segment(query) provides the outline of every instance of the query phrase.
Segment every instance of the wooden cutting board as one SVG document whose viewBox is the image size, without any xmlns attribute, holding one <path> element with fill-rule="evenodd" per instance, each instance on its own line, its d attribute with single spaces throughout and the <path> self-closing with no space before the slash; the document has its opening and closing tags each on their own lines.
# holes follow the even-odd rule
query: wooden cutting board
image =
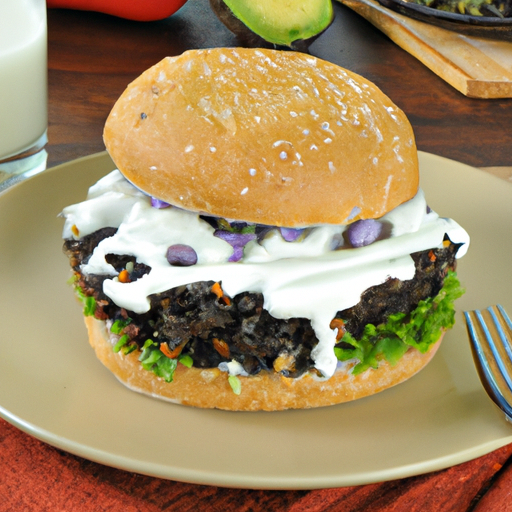
<svg viewBox="0 0 512 512">
<path fill-rule="evenodd" d="M 412 19 L 384 7 L 374 0 L 338 0 L 362 16 L 382 31 L 393 41 L 420 61 L 456 89 L 468 97 L 483 98 L 512 98 L 512 42 L 508 42 L 467 36 Z"/>
</svg>

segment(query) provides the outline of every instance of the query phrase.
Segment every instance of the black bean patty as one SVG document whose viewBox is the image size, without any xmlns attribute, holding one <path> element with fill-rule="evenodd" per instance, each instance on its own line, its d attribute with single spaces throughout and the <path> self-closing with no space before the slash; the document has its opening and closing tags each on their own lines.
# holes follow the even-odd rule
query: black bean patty
<svg viewBox="0 0 512 512">
<path fill-rule="evenodd" d="M 103 292 L 103 281 L 110 276 L 96 275 L 83 275 L 80 271 L 81 264 L 86 262 L 100 241 L 116 232 L 115 228 L 104 228 L 79 240 L 65 240 L 64 250 L 77 277 L 77 284 L 85 295 L 96 298 L 96 318 L 105 320 L 132 319 L 123 332 L 140 348 L 147 339 L 152 339 L 173 354 L 189 354 L 196 368 L 216 368 L 221 362 L 235 360 L 242 364 L 247 374 L 255 374 L 264 369 L 273 369 L 288 377 L 297 377 L 314 368 L 310 353 L 318 341 L 309 320 L 304 318 L 278 319 L 272 317 L 263 307 L 263 294 L 245 292 L 232 297 L 224 295 L 220 283 L 204 281 L 177 287 L 150 297 L 151 307 L 147 313 L 139 314 L 117 307 Z M 459 246 L 446 242 L 445 247 L 411 254 L 417 268 L 414 278 L 406 281 L 390 278 L 383 284 L 369 288 L 362 294 L 360 303 L 336 314 L 336 318 L 343 319 L 343 328 L 356 338 L 360 337 L 366 324 L 378 325 L 386 321 L 389 315 L 400 312 L 408 313 L 415 309 L 420 301 L 437 294 L 442 287 L 447 271 L 455 268 L 455 255 Z M 120 272 L 128 267 L 130 282 L 151 271 L 150 267 L 136 262 L 133 256 L 108 255 L 107 260 Z M 313 296 L 303 300 L 314 300 Z"/>
</svg>

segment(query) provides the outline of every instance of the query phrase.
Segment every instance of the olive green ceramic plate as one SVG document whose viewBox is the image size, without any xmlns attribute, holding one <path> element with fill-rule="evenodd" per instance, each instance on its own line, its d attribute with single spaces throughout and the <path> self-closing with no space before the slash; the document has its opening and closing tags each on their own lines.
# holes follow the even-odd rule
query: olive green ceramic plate
<svg viewBox="0 0 512 512">
<path fill-rule="evenodd" d="M 114 168 L 107 155 L 98 154 L 51 169 L 0 194 L 0 415 L 30 434 L 52 445 L 100 463 L 153 476 L 196 483 L 235 487 L 281 489 L 314 488 L 362 484 L 414 475 L 450 466 L 479 456 L 512 441 L 512 427 L 484 393 L 474 368 L 460 310 L 501 302 L 512 313 L 512 185 L 470 167 L 428 154 L 421 154 L 421 180 L 431 206 L 441 214 L 455 218 L 468 230 L 473 240 L 468 255 L 460 261 L 459 274 L 468 292 L 458 303 L 459 313 L 456 327 L 447 336 L 433 362 L 409 381 L 375 396 L 338 406 L 313 410 L 270 413 L 238 413 L 195 409 L 163 402 L 131 392 L 120 384 L 95 358 L 87 340 L 80 309 L 66 281 L 69 275 L 68 262 L 61 250 L 62 219 L 57 216 L 64 206 L 84 199 L 88 186 Z"/>
</svg>

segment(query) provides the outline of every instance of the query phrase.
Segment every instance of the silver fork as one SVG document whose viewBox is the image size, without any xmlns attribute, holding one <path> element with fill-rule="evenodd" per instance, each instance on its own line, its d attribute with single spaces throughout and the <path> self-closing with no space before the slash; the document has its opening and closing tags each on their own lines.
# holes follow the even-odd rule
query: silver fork
<svg viewBox="0 0 512 512">
<path fill-rule="evenodd" d="M 490 397 L 505 414 L 507 420 L 512 423 L 512 322 L 505 310 L 500 304 L 481 311 L 479 310 L 464 312 L 471 344 L 473 355 L 478 373 L 484 387 Z"/>
</svg>

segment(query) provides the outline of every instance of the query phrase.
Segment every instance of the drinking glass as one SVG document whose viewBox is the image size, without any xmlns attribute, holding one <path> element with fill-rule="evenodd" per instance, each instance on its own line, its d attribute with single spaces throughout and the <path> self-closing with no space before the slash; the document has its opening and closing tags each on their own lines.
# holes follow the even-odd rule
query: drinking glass
<svg viewBox="0 0 512 512">
<path fill-rule="evenodd" d="M 9 183 L 42 171 L 46 168 L 47 153 L 44 148 L 47 142 L 48 106 L 47 65 L 47 37 L 46 0 L 0 0 L 0 191 Z"/>
</svg>

